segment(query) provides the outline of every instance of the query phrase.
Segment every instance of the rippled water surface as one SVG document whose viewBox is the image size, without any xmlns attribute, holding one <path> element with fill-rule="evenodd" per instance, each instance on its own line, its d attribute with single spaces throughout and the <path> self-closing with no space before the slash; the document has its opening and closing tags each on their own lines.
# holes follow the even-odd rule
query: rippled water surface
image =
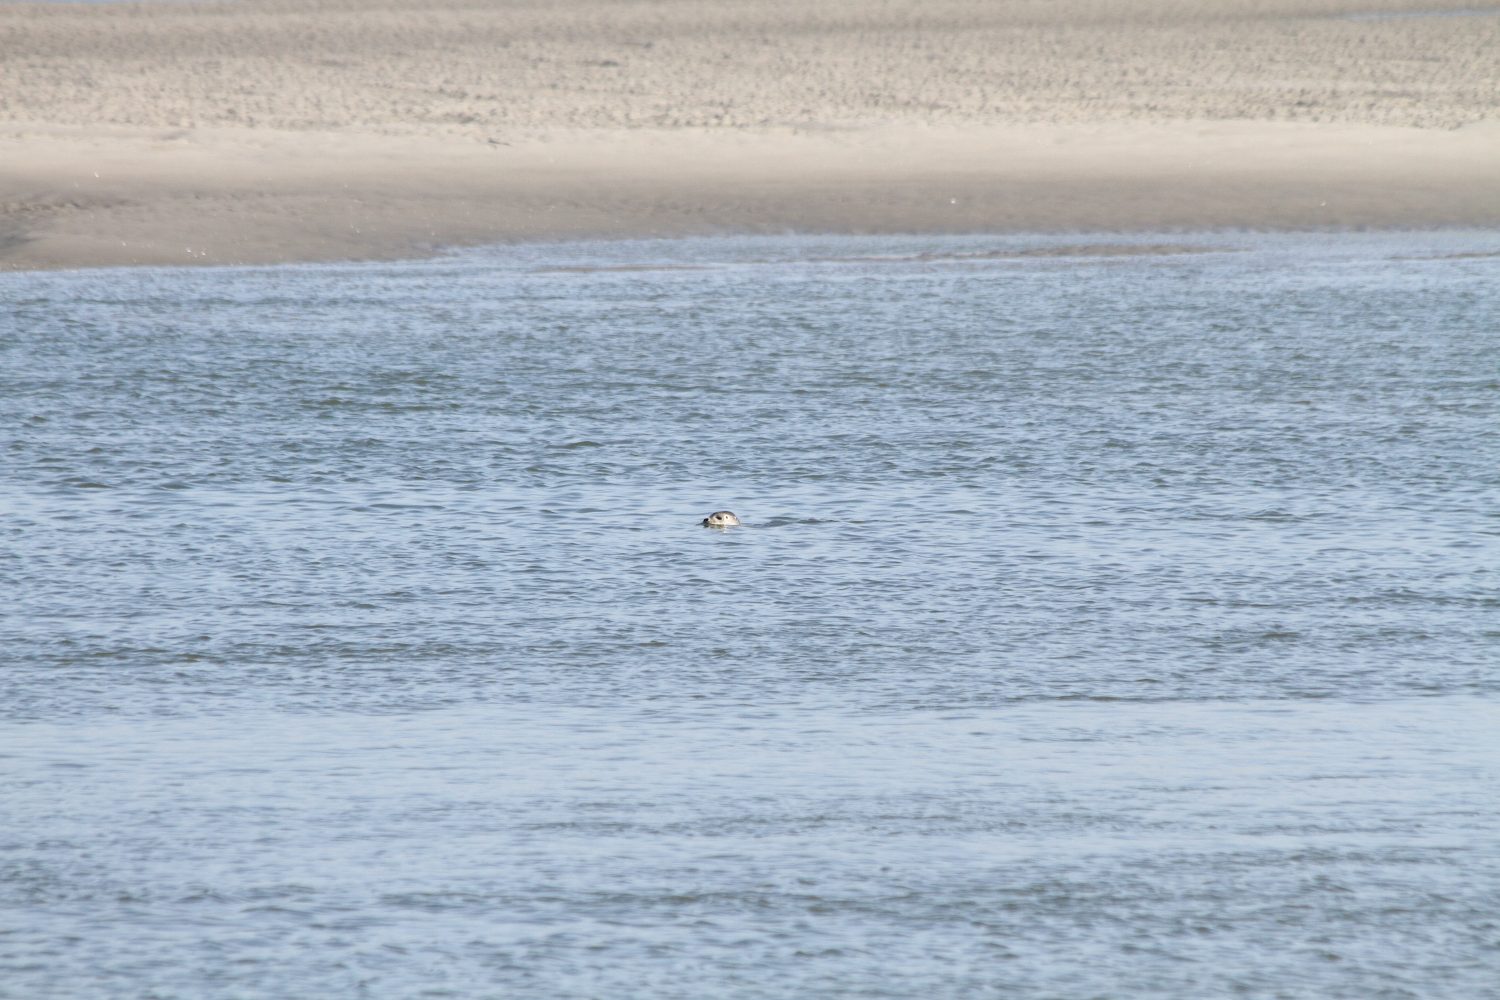
<svg viewBox="0 0 1500 1000">
<path fill-rule="evenodd" d="M 0 274 L 0 998 L 405 997 L 1500 997 L 1500 233 L 1052 239 L 765 238 L 516 247 L 397 265 Z M 723 507 L 746 523 L 722 532 L 697 523 Z"/>
</svg>

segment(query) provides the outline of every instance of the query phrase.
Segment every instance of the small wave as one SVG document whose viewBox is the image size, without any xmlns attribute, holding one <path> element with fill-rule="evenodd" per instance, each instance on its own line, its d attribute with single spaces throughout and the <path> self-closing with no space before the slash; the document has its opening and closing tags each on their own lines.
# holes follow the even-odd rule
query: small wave
<svg viewBox="0 0 1500 1000">
<path fill-rule="evenodd" d="M 915 254 L 834 256 L 809 258 L 814 263 L 927 263 L 984 261 L 993 260 L 1019 260 L 1041 258 L 1158 256 L 1230 252 L 1235 248 L 1186 244 L 1091 243 L 1050 245 L 1015 249 L 1010 248 L 967 252 L 924 252 Z"/>
<path fill-rule="evenodd" d="M 634 273 L 645 272 L 694 271 L 708 270 L 707 265 L 658 263 L 654 264 L 573 265 L 545 265 L 534 268 L 531 273 L 544 274 Z"/>
</svg>

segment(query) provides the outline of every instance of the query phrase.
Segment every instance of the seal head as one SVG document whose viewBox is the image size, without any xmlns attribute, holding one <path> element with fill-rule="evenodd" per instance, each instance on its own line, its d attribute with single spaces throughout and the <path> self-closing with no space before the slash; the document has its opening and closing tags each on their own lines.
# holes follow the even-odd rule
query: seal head
<svg viewBox="0 0 1500 1000">
<path fill-rule="evenodd" d="M 715 511 L 701 521 L 703 527 L 724 528 L 741 525 L 740 519 L 732 512 L 728 511 Z"/>
</svg>

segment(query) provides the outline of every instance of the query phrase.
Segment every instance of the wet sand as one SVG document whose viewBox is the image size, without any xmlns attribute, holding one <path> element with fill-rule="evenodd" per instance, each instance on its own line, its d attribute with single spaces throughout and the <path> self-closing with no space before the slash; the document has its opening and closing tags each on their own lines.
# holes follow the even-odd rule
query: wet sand
<svg viewBox="0 0 1500 1000">
<path fill-rule="evenodd" d="M 742 232 L 888 232 L 1075 231 L 1500 225 L 1500 4 L 1309 0 L 942 2 L 918 6 L 847 0 L 818 5 L 763 0 L 436 4 L 240 0 L 231 4 L 0 5 L 0 43 L 14 68 L 0 97 L 0 268 L 387 258 L 424 254 L 446 246 L 510 240 Z"/>
</svg>

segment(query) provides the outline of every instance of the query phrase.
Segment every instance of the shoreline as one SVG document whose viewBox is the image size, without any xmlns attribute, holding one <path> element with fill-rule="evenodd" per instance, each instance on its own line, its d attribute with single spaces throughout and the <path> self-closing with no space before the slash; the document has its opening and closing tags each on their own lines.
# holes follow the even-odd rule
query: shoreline
<svg viewBox="0 0 1500 1000">
<path fill-rule="evenodd" d="M 0 127 L 0 270 L 414 259 L 465 246 L 537 241 L 802 232 L 837 234 L 1061 233 L 1472 228 L 1500 228 L 1500 125 L 1482 124 L 1446 131 L 1391 127 L 1201 123 L 962 127 L 892 126 L 834 131 L 584 130 L 535 132 L 502 145 L 433 137 L 234 129 L 192 130 Z"/>
<path fill-rule="evenodd" d="M 1156 232 L 1227 228 L 1302 230 L 1500 226 L 1500 0 L 1476 0 L 1454 18 L 1452 0 L 953 0 L 907 5 L 878 0 L 552 0 L 546 3 L 505 0 L 238 0 L 234 3 L 0 4 L 0 33 L 10 57 L 0 104 L 0 270 L 129 265 L 262 263 L 419 257 L 453 247 L 535 240 L 780 232 L 871 233 Z"/>
</svg>

